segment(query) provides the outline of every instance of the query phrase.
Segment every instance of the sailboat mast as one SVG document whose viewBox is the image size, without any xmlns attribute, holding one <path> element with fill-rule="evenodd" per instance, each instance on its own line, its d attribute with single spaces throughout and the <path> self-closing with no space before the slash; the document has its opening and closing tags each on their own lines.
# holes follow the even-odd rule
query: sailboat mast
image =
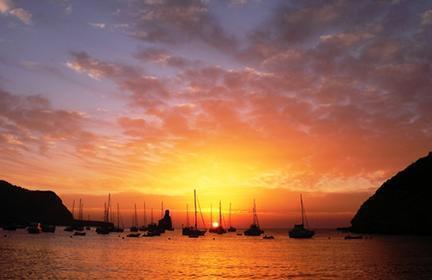
<svg viewBox="0 0 432 280">
<path fill-rule="evenodd" d="M 111 195 L 112 194 L 108 193 L 108 200 L 107 211 L 106 216 L 107 214 L 106 221 L 108 222 L 110 221 L 110 217 L 111 205 Z"/>
<path fill-rule="evenodd" d="M 146 204 L 144 201 L 143 208 L 143 220 L 144 224 L 142 225 L 146 226 L 147 221 L 146 214 Z"/>
<path fill-rule="evenodd" d="M 230 201 L 229 208 L 229 226 L 232 227 L 231 218 L 231 203 Z"/>
<path fill-rule="evenodd" d="M 79 201 L 79 205 L 78 216 L 78 220 L 82 220 L 83 219 L 82 215 L 83 217 L 82 201 L 80 197 Z"/>
<path fill-rule="evenodd" d="M 211 228 L 213 223 L 212 208 L 212 204 L 209 206 L 211 207 L 210 212 L 210 226 Z"/>
<path fill-rule="evenodd" d="M 75 204 L 75 200 L 73 200 L 72 211 L 73 220 L 75 218 L 74 213 Z"/>
<path fill-rule="evenodd" d="M 304 225 L 304 209 L 303 205 L 302 194 L 300 194 L 301 209 L 301 215 L 302 221 L 302 225 Z"/>
<path fill-rule="evenodd" d="M 153 208 L 151 208 L 151 224 L 153 224 Z"/>
<path fill-rule="evenodd" d="M 137 212 L 136 203 L 134 206 L 135 210 L 134 208 L 134 222 L 133 226 L 137 226 L 138 220 L 137 216 Z"/>
<path fill-rule="evenodd" d="M 219 201 L 219 224 L 220 228 L 222 225 L 222 221 L 221 206 L 221 201 Z"/>
<path fill-rule="evenodd" d="M 120 218 L 119 207 L 119 203 L 117 203 L 117 227 L 119 230 L 120 226 L 119 227 L 120 224 Z"/>
<path fill-rule="evenodd" d="M 196 230 L 197 228 L 197 212 L 196 197 L 196 191 L 194 188 L 194 224 Z"/>
<path fill-rule="evenodd" d="M 186 225 L 189 229 L 190 224 L 189 219 L 188 204 L 186 204 Z"/>
<path fill-rule="evenodd" d="M 164 214 L 164 212 L 163 214 L 164 210 L 163 201 L 161 203 L 161 218 L 163 218 Z"/>
<path fill-rule="evenodd" d="M 256 205 L 255 200 L 254 198 L 253 205 L 253 224 L 256 225 Z"/>
</svg>

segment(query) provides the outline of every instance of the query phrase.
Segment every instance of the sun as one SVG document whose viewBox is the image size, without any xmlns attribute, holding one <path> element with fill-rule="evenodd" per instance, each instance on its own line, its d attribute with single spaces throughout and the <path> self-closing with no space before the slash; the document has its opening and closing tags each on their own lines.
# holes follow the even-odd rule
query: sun
<svg viewBox="0 0 432 280">
<path fill-rule="evenodd" d="M 213 222 L 212 225 L 214 228 L 218 227 L 219 225 L 219 223 L 217 222 Z"/>
</svg>

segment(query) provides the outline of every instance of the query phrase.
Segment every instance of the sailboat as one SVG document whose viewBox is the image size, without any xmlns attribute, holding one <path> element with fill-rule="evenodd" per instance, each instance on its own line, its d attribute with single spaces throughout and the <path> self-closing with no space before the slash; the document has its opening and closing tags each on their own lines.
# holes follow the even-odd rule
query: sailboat
<svg viewBox="0 0 432 280">
<path fill-rule="evenodd" d="M 305 213 L 303 203 L 302 196 L 300 193 L 301 211 L 301 224 L 295 224 L 293 228 L 289 231 L 289 237 L 292 238 L 299 238 L 297 239 L 304 238 L 311 238 L 314 236 L 315 232 L 306 228 L 305 227 Z"/>
<path fill-rule="evenodd" d="M 74 226 L 72 225 L 68 225 L 70 226 L 66 226 L 64 230 L 65 231 L 72 232 L 74 230 Z M 74 220 L 75 217 L 74 216 L 75 200 L 73 200 L 72 211 L 72 219 Z"/>
<path fill-rule="evenodd" d="M 28 233 L 31 234 L 39 234 L 40 232 L 39 224 L 37 223 L 30 223 L 28 227 L 27 228 Z"/>
<path fill-rule="evenodd" d="M 138 227 L 137 225 L 138 221 L 136 205 L 135 203 L 134 208 L 134 213 L 132 223 L 132 225 L 130 229 L 130 232 L 138 232 Z"/>
<path fill-rule="evenodd" d="M 184 227 L 182 227 L 182 235 L 189 235 L 192 229 L 193 231 L 193 227 L 191 225 L 190 227 L 189 215 L 188 204 L 186 204 L 186 226 Z"/>
<path fill-rule="evenodd" d="M 124 232 L 124 230 L 121 226 L 120 228 L 120 216 L 119 205 L 117 202 L 117 224 L 114 228 L 113 226 L 112 232 L 120 232 L 118 233 Z"/>
<path fill-rule="evenodd" d="M 151 207 L 151 219 L 150 223 L 147 228 L 147 233 L 142 235 L 144 237 L 151 237 L 160 236 L 162 232 L 161 231 L 156 223 L 154 223 L 153 207 L 152 209 Z"/>
<path fill-rule="evenodd" d="M 217 226 L 215 227 L 210 228 L 209 232 L 213 233 L 222 234 L 226 233 L 226 231 L 223 227 L 222 224 L 222 219 L 221 204 L 221 200 L 219 203 L 219 222 Z"/>
<path fill-rule="evenodd" d="M 205 234 L 206 230 L 202 230 L 198 229 L 197 224 L 197 205 L 196 190 L 194 190 L 194 227 L 191 229 L 190 230 L 188 236 L 191 238 L 199 238 L 197 237 L 202 236 Z"/>
<path fill-rule="evenodd" d="M 148 229 L 147 223 L 146 210 L 146 204 L 144 201 L 143 208 L 143 224 L 140 228 L 139 226 L 139 231 L 147 231 Z"/>
<path fill-rule="evenodd" d="M 104 221 L 107 224 L 98 227 L 96 229 L 96 233 L 99 234 L 104 234 L 104 235 L 108 234 L 112 231 L 112 227 L 107 225 L 109 223 L 111 204 L 110 193 L 108 196 L 108 203 L 104 203 Z"/>
<path fill-rule="evenodd" d="M 265 232 L 260 228 L 258 218 L 256 212 L 256 204 L 254 199 L 253 210 L 253 222 L 250 226 L 249 229 L 245 230 L 244 233 L 245 236 L 259 236 Z"/>
<path fill-rule="evenodd" d="M 231 204 L 230 202 L 229 209 L 229 227 L 227 231 L 230 232 L 236 232 L 236 228 L 232 226 L 231 215 Z"/>
<path fill-rule="evenodd" d="M 75 231 L 79 231 L 80 232 L 84 231 L 84 228 L 82 224 L 83 218 L 83 206 L 81 198 L 79 201 L 78 214 L 78 224 L 77 222 L 74 228 Z"/>
</svg>

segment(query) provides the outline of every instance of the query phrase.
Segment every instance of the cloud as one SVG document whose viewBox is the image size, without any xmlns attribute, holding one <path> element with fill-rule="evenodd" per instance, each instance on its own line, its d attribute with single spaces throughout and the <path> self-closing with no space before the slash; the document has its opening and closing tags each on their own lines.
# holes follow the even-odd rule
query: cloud
<svg viewBox="0 0 432 280">
<path fill-rule="evenodd" d="M 104 78 L 114 80 L 122 91 L 131 94 L 132 105 L 146 107 L 160 105 L 164 103 L 164 99 L 169 98 L 170 92 L 163 81 L 154 76 L 145 73 L 140 69 L 127 65 L 117 63 L 105 62 L 94 58 L 83 52 L 71 52 L 72 59 L 66 63 L 67 67 L 77 72 L 86 74 L 90 77 L 97 80 Z"/>
<path fill-rule="evenodd" d="M 20 20 L 24 23 L 28 25 L 32 23 L 31 18 L 32 20 L 32 14 L 26 10 L 22 8 L 15 8 L 13 4 L 10 0 L 0 0 L 0 13 L 14 16 Z"/>
<path fill-rule="evenodd" d="M 201 42 L 221 50 L 231 50 L 236 46 L 236 41 L 233 36 L 228 35 L 215 18 L 210 12 L 206 1 L 193 0 L 183 1 L 164 0 L 162 1 L 143 1 L 134 3 L 127 13 L 133 25 L 130 35 L 146 42 L 151 42 L 169 44 L 186 44 L 194 41 Z"/>
<path fill-rule="evenodd" d="M 95 28 L 101 29 L 105 29 L 106 25 L 105 23 L 89 23 L 89 25 Z"/>
<path fill-rule="evenodd" d="M 77 149 L 77 150 L 91 143 L 95 140 L 95 136 L 91 133 L 86 131 L 83 127 L 86 120 L 84 115 L 79 112 L 54 109 L 48 100 L 40 96 L 19 96 L 0 90 L 0 133 L 4 142 L 6 139 L 7 145 L 1 147 L 1 148 L 19 153 L 21 151 L 29 151 L 35 148 L 37 152 L 45 153 L 58 143 L 65 142 L 69 143 Z"/>
<path fill-rule="evenodd" d="M 432 9 L 426 11 L 424 11 L 421 16 L 421 23 L 424 27 L 425 26 L 432 24 Z"/>
</svg>

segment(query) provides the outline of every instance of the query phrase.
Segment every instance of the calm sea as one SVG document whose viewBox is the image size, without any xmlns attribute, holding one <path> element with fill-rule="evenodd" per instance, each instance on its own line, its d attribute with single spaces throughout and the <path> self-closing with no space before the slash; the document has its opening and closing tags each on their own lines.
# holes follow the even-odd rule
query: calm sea
<svg viewBox="0 0 432 280">
<path fill-rule="evenodd" d="M 33 236 L 22 230 L 12 232 L 0 231 L 0 279 L 180 279 L 288 279 L 292 278 L 303 279 L 432 279 L 432 237 L 418 237 L 374 236 L 370 239 L 360 240 L 343 240 L 345 234 L 329 231 L 318 231 L 316 237 L 310 240 L 295 240 L 288 238 L 287 231 L 275 230 L 266 232 L 275 235 L 275 240 L 264 240 L 260 238 L 240 236 L 232 233 L 221 236 L 210 234 L 198 239 L 192 239 L 182 236 L 179 230 L 155 238 L 121 238 L 126 234 L 97 235 L 93 230 L 84 237 L 73 236 L 58 227 L 55 234 L 43 233 Z"/>
</svg>

